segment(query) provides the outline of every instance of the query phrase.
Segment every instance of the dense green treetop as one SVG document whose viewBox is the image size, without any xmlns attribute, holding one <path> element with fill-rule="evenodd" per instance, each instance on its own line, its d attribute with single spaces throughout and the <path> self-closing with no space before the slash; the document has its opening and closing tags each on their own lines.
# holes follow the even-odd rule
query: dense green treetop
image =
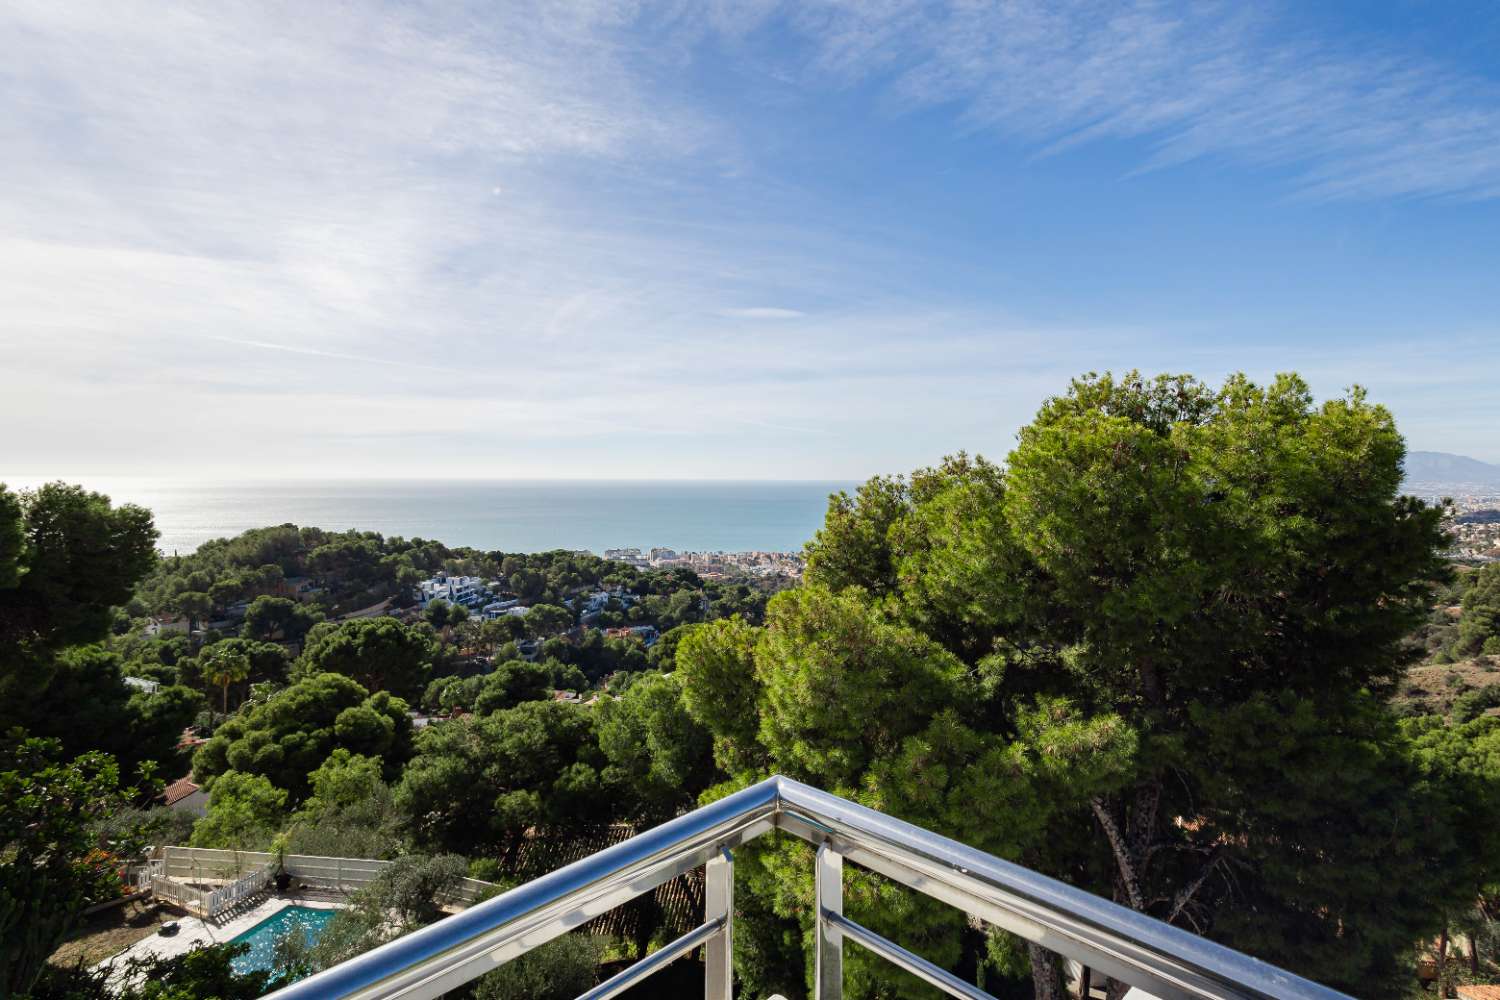
<svg viewBox="0 0 1500 1000">
<path fill-rule="evenodd" d="M 398 856 L 409 849 L 409 838 L 395 811 L 391 789 L 384 778 L 385 766 L 381 759 L 352 753 L 339 747 L 309 777 L 312 794 L 292 817 L 284 838 L 285 849 L 293 853 L 327 856 L 390 858 Z"/>
<path fill-rule="evenodd" d="M 167 685 L 150 694 L 125 685 L 119 657 L 96 645 L 68 648 L 54 659 L 53 668 L 44 686 L 27 697 L 26 711 L 30 734 L 58 739 L 67 755 L 77 756 L 91 750 L 112 754 L 124 774 L 132 774 L 146 761 L 156 761 L 163 769 L 181 766 L 176 748 L 183 731 L 207 705 L 201 693 L 184 685 Z"/>
<path fill-rule="evenodd" d="M 192 845 L 198 847 L 243 850 L 266 850 L 286 820 L 287 791 L 274 785 L 263 775 L 230 770 L 217 776 L 212 785 L 207 815 L 197 823 L 193 831 Z"/>
<path fill-rule="evenodd" d="M 193 772 L 198 781 L 212 784 L 217 777 L 231 770 L 266 777 L 277 787 L 290 793 L 290 802 L 297 803 L 308 793 L 308 776 L 337 748 L 382 759 L 389 775 L 393 776 L 411 752 L 411 725 L 405 702 L 385 692 L 371 694 L 355 680 L 341 674 L 323 673 L 304 678 L 225 722 L 193 757 Z"/>
<path fill-rule="evenodd" d="M 323 617 L 321 612 L 291 598 L 262 595 L 249 602 L 242 627 L 242 633 L 246 639 L 265 641 L 275 640 L 294 643 L 301 643 L 308 633 Z"/>
<path fill-rule="evenodd" d="M 605 782 L 623 791 L 631 803 L 621 813 L 639 822 L 655 824 L 689 809 L 714 778 L 709 731 L 690 716 L 683 701 L 681 680 L 674 675 L 650 673 L 638 675 L 620 697 L 607 697 L 596 707 L 599 746 L 608 763 L 603 774 Z"/>
<path fill-rule="evenodd" d="M 425 687 L 433 652 L 430 633 L 423 629 L 404 625 L 394 618 L 383 616 L 318 625 L 309 634 L 306 648 L 294 669 L 294 678 L 329 672 L 350 676 L 371 692 L 386 691 L 415 700 Z"/>
<path fill-rule="evenodd" d="M 552 673 L 545 664 L 532 663 L 522 660 L 511 660 L 498 665 L 490 674 L 485 675 L 473 703 L 473 710 L 480 715 L 513 708 L 523 702 L 549 699 L 552 692 Z"/>
<path fill-rule="evenodd" d="M 548 604 L 538 604 L 530 607 L 527 613 L 522 620 L 529 635 L 534 638 L 543 638 L 554 635 L 571 627 L 577 621 L 574 613 L 565 607 Z"/>
<path fill-rule="evenodd" d="M 568 827 L 609 821 L 615 795 L 599 774 L 605 765 L 595 734 L 592 713 L 579 706 L 549 701 L 532 701 L 487 716 L 472 717 L 428 727 L 418 735 L 415 752 L 396 789 L 396 803 L 422 846 L 474 856 L 488 851 L 503 855 L 515 850 L 528 828 Z"/>
<path fill-rule="evenodd" d="M 1426 618 L 1434 582 L 1445 577 L 1440 511 L 1399 495 L 1404 447 L 1390 414 L 1358 392 L 1318 405 L 1295 376 L 1261 387 L 1237 376 L 1216 390 L 1185 377 L 1146 378 L 1086 377 L 1043 406 L 1002 468 L 962 456 L 909 477 L 884 477 L 831 501 L 827 522 L 809 547 L 805 588 L 772 599 L 762 631 L 727 624 L 688 635 L 676 651 L 690 709 L 714 732 L 718 760 L 747 779 L 781 769 L 1069 880 L 1349 990 L 1390 982 L 1405 945 L 1435 928 L 1433 900 L 1461 891 L 1451 876 L 1428 876 L 1421 892 L 1367 874 L 1387 850 L 1392 870 L 1442 872 L 1453 847 L 1416 817 L 1442 815 L 1445 804 L 1415 779 L 1410 746 L 1381 704 L 1413 654 L 1401 640 Z M 1352 829 L 1358 816 L 1401 817 L 1403 837 L 1383 842 Z M 1048 958 L 1031 955 L 1037 994 L 1055 996 L 1060 984 Z"/>
<path fill-rule="evenodd" d="M 578 638 L 551 638 L 542 644 L 542 657 L 575 668 L 584 676 L 584 684 L 592 684 L 615 672 L 638 672 L 646 669 L 649 665 L 647 649 L 639 639 L 606 637 L 600 629 L 588 629 Z M 579 687 L 576 683 L 560 684 L 556 687 Z"/>
<path fill-rule="evenodd" d="M 154 564 L 156 533 L 149 511 L 133 505 L 112 506 L 107 496 L 55 482 L 17 496 L 0 485 L 0 732 L 12 724 L 26 725 L 25 705 L 53 669 L 53 658 L 65 647 L 99 641 L 109 633 L 114 607 L 127 603 L 137 583 Z"/>
<path fill-rule="evenodd" d="M 233 637 L 220 640 L 202 648 L 196 657 L 189 661 L 200 677 L 203 672 L 203 660 L 208 656 L 230 654 L 244 658 L 248 666 L 247 680 L 254 683 L 269 681 L 280 683 L 287 680 L 291 659 L 286 647 L 278 643 Z"/>
<path fill-rule="evenodd" d="M 351 806 L 374 795 L 383 781 L 383 764 L 379 758 L 352 753 L 344 748 L 337 748 L 308 776 L 312 794 L 304 806 L 310 810 L 325 810 Z"/>
</svg>

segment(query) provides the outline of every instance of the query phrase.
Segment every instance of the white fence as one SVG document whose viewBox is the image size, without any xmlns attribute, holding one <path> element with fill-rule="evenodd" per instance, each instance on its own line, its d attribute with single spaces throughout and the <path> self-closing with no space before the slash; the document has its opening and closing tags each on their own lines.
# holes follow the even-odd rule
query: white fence
<svg viewBox="0 0 1500 1000">
<path fill-rule="evenodd" d="M 161 876 L 152 876 L 149 884 L 155 898 L 168 900 L 193 913 L 203 916 L 209 915 L 208 898 L 210 892 Z"/>
<path fill-rule="evenodd" d="M 143 864 L 131 867 L 129 871 L 130 880 L 133 887 L 137 891 L 151 888 L 151 883 L 153 878 L 165 875 L 165 862 L 158 858 L 150 858 Z"/>
<path fill-rule="evenodd" d="M 158 861 L 151 861 L 137 873 L 136 886 L 150 889 L 156 897 L 168 900 L 201 917 L 214 918 L 264 890 L 274 876 L 275 863 L 266 864 L 228 884 L 211 889 L 193 886 L 163 873 L 164 865 Z"/>
<path fill-rule="evenodd" d="M 216 917 L 247 899 L 263 891 L 273 878 L 276 868 L 275 863 L 269 863 L 228 885 L 216 889 L 209 893 L 207 911 L 208 917 Z"/>
<path fill-rule="evenodd" d="M 310 856 L 289 854 L 279 857 L 272 853 L 169 846 L 160 849 L 160 857 L 147 862 L 154 874 L 178 881 L 226 880 L 238 878 L 268 868 L 273 876 L 278 863 L 289 875 L 308 886 L 331 891 L 350 892 L 367 886 L 390 862 L 381 860 Z M 454 893 L 451 902 L 470 904 L 496 887 L 490 882 L 465 878 Z"/>
</svg>

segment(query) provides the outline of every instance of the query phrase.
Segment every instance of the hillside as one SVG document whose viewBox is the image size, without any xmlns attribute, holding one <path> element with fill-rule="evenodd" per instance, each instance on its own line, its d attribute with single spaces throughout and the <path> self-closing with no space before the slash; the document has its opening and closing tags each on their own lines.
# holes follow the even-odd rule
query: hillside
<svg viewBox="0 0 1500 1000">
<path fill-rule="evenodd" d="M 1407 455 L 1405 470 L 1407 483 L 1458 484 L 1500 487 L 1500 465 L 1491 464 L 1464 456 L 1441 452 L 1413 451 Z"/>
</svg>

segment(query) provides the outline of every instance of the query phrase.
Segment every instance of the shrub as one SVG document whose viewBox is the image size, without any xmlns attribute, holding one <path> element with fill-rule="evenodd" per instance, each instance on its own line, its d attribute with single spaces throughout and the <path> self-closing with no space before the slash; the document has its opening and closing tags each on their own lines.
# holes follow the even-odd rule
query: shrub
<svg viewBox="0 0 1500 1000">
<path fill-rule="evenodd" d="M 1491 685 L 1466 693 L 1455 700 L 1452 713 L 1455 722 L 1469 722 L 1483 714 L 1487 709 L 1500 705 L 1500 685 Z"/>
<path fill-rule="evenodd" d="M 596 969 L 602 949 L 598 940 L 580 933 L 570 933 L 555 939 L 515 959 L 477 981 L 474 991 L 474 1000 L 571 1000 L 594 986 L 597 980 Z"/>
</svg>

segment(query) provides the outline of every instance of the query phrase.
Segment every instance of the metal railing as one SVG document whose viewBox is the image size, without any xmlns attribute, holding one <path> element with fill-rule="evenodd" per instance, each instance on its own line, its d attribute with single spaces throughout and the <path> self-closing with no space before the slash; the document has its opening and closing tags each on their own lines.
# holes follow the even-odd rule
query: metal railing
<svg viewBox="0 0 1500 1000">
<path fill-rule="evenodd" d="M 698 946 L 705 946 L 705 1000 L 732 999 L 733 848 L 775 828 L 816 844 L 815 879 L 817 910 L 815 989 L 816 1000 L 841 1000 L 844 941 L 852 941 L 956 997 L 987 998 L 986 993 L 843 916 L 841 867 L 848 860 L 1163 1000 L 1340 1000 L 1344 995 L 1190 933 L 928 831 L 791 780 L 773 777 L 272 994 L 278 1000 L 336 998 L 425 1000 L 436 997 L 700 865 L 705 867 L 705 918 L 702 925 L 585 994 L 583 1000 L 611 998 Z"/>
</svg>

